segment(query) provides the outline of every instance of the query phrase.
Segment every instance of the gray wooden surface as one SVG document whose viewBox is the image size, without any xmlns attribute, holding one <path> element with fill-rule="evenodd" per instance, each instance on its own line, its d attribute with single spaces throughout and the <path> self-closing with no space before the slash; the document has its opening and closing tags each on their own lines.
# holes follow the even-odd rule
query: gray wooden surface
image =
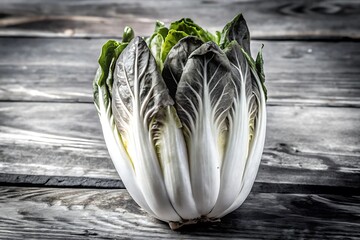
<svg viewBox="0 0 360 240">
<path fill-rule="evenodd" d="M 112 239 L 133 238 L 218 239 L 222 238 L 279 239 L 360 239 L 360 24 L 360 1 L 343 0 L 299 1 L 282 0 L 278 1 L 220 1 L 216 0 L 192 1 L 123 1 L 90 1 L 0 0 L 0 239 Z M 96 69 L 100 47 L 109 37 L 119 38 L 124 25 L 133 25 L 138 35 L 149 35 L 157 18 L 166 22 L 189 16 L 212 31 L 219 29 L 239 11 L 243 10 L 254 40 L 251 47 L 255 51 L 264 43 L 265 70 L 269 94 L 267 136 L 261 165 L 252 193 L 241 208 L 224 218 L 221 223 L 188 227 L 179 232 L 170 231 L 168 226 L 150 217 L 131 200 L 113 166 L 106 149 L 95 109 L 92 103 L 92 91 L 91 82 Z"/>
<path fill-rule="evenodd" d="M 142 239 L 146 238 L 161 239 L 244 239 L 287 239 L 295 237 L 299 239 L 355 239 L 360 238 L 360 233 L 358 229 L 360 218 L 358 213 L 360 209 L 359 196 L 345 197 L 337 195 L 258 193 L 252 193 L 242 207 L 222 219 L 220 223 L 201 224 L 196 226 L 188 226 L 177 232 L 170 230 L 167 224 L 161 222 L 151 217 L 135 204 L 125 190 L 109 190 L 85 189 L 3 187 L 0 191 L 0 204 L 6 205 L 6 209 L 2 209 L 0 233 L 3 238 L 14 239 L 71 239 L 75 240 L 84 239 Z"/>
<path fill-rule="evenodd" d="M 275 1 L 259 0 L 204 0 L 200 1 L 186 0 L 134 0 L 130 1 L 124 0 L 104 0 L 100 1 L 88 0 L 75 1 L 69 0 L 59 1 L 53 0 L 49 1 L 39 0 L 28 1 L 24 0 L 1 0 L 0 4 L 1 14 L 0 26 L 2 27 L 0 34 L 4 36 L 15 36 L 13 35 L 48 37 L 100 37 L 121 36 L 121 30 L 127 25 L 132 25 L 138 34 L 145 35 L 152 33 L 155 20 L 160 20 L 167 23 L 185 16 L 192 18 L 201 25 L 213 31 L 223 27 L 225 23 L 239 12 L 243 12 L 252 30 L 252 36 L 256 38 L 269 39 L 360 39 L 360 33 L 360 2 L 355 0 L 338 0 L 316 1 L 301 0 L 297 1 L 291 0 L 279 0 Z"/>
<path fill-rule="evenodd" d="M 360 66 L 360 42 L 284 41 L 252 41 L 252 51 L 257 52 L 262 42 L 265 46 L 263 50 L 266 63 L 266 76 L 269 95 L 269 104 L 288 105 L 353 106 L 359 106 L 360 100 L 359 90 L 360 86 L 359 80 L 360 68 L 355 66 Z M 23 101 L 92 102 L 92 89 L 88 87 L 97 66 L 97 60 L 102 45 L 107 39 L 59 39 L 37 38 L 18 38 L 10 37 L 8 38 L 0 38 L 0 76 L 3 82 L 0 91 L 0 100 Z"/>
</svg>

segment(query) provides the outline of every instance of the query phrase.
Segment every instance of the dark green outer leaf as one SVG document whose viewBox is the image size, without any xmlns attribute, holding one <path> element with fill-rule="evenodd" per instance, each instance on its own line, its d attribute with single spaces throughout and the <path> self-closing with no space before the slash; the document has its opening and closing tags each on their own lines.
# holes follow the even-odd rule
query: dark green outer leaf
<svg viewBox="0 0 360 240">
<path fill-rule="evenodd" d="M 228 44 L 230 44 L 231 41 L 236 40 L 243 49 L 249 54 L 250 54 L 250 33 L 246 22 L 242 14 L 241 13 L 235 17 L 232 21 L 226 24 L 221 33 L 220 46 L 222 49 L 226 48 Z"/>
<path fill-rule="evenodd" d="M 102 49 L 101 54 L 99 58 L 98 62 L 100 66 L 102 71 L 100 76 L 98 79 L 98 83 L 101 87 L 103 85 L 108 77 L 109 72 L 111 63 L 113 58 L 114 58 L 114 50 L 121 44 L 117 41 L 113 40 L 109 40 L 103 45 Z"/>
<path fill-rule="evenodd" d="M 95 105 L 98 107 L 99 102 L 98 87 L 104 88 L 102 92 L 107 93 L 103 97 L 106 104 L 111 100 L 111 96 L 113 80 L 113 73 L 116 60 L 127 45 L 129 43 L 126 41 L 131 41 L 134 37 L 134 31 L 129 27 L 125 27 L 123 35 L 123 39 L 121 43 L 115 40 L 109 40 L 102 46 L 102 50 L 100 56 L 98 60 L 99 65 L 100 65 L 96 73 L 93 83 L 93 93 Z"/>
<path fill-rule="evenodd" d="M 254 60 L 250 55 L 246 53 L 244 49 L 242 49 L 242 51 L 251 68 L 254 70 L 259 77 L 261 82 L 263 91 L 264 91 L 265 98 L 267 101 L 267 90 L 265 84 L 265 77 L 264 73 L 263 64 L 262 51 L 260 50 L 257 57 L 257 64 Z"/>
<path fill-rule="evenodd" d="M 180 40 L 170 51 L 164 63 L 164 67 L 162 73 L 163 78 L 169 90 L 170 95 L 174 100 L 177 89 L 177 85 L 180 80 L 182 73 L 189 56 L 195 50 L 200 47 L 204 43 L 196 37 L 189 36 Z"/>
<path fill-rule="evenodd" d="M 121 133 L 126 133 L 128 124 L 132 116 L 136 116 L 149 124 L 153 116 L 161 109 L 166 106 L 173 105 L 173 101 L 169 95 L 165 84 L 159 72 L 158 73 L 156 62 L 145 42 L 142 38 L 136 36 L 129 44 L 120 55 L 116 63 L 114 74 L 113 96 L 112 101 L 112 108 L 115 121 L 117 127 Z"/>
<path fill-rule="evenodd" d="M 99 87 L 102 89 L 102 96 L 99 95 L 99 88 L 98 81 L 101 74 L 101 70 L 100 67 L 99 67 L 96 73 L 93 83 L 93 93 L 94 103 L 99 113 L 100 113 L 100 109 L 99 100 L 100 96 L 104 101 L 105 107 L 107 108 L 109 104 L 110 100 L 110 95 L 107 87 L 104 83 L 102 86 Z"/>
<path fill-rule="evenodd" d="M 212 42 L 204 43 L 204 44 L 193 52 L 190 56 L 186 64 L 179 82 L 176 94 L 176 101 L 179 117 L 188 131 L 192 132 L 192 127 L 196 123 L 197 119 L 205 108 L 214 112 L 214 119 L 209 120 L 221 122 L 225 116 L 228 109 L 232 104 L 234 92 L 231 82 L 230 64 L 226 56 L 219 48 L 216 44 Z M 210 102 L 205 101 L 205 95 L 207 95 Z"/>
<path fill-rule="evenodd" d="M 184 133 L 188 151 L 191 183 L 192 188 L 196 190 L 193 195 L 198 212 L 202 215 L 208 214 L 214 206 L 218 197 L 218 193 L 220 188 L 220 164 L 224 149 L 227 126 L 225 119 L 228 114 L 234 98 L 234 89 L 231 83 L 231 79 L 230 64 L 226 56 L 214 42 L 207 42 L 195 50 L 189 57 L 182 74 L 176 94 L 176 108 L 184 129 Z"/>
<path fill-rule="evenodd" d="M 114 50 L 114 56 L 113 56 L 108 72 L 109 70 L 109 72 L 108 76 L 106 80 L 106 84 L 108 89 L 108 91 L 111 97 L 112 92 L 113 80 L 113 74 L 115 67 L 115 65 L 116 61 L 121 53 L 125 48 L 128 44 L 129 43 L 120 43 L 120 45 L 115 49 Z"/>
<path fill-rule="evenodd" d="M 256 69 L 262 84 L 263 89 L 265 94 L 265 98 L 267 99 L 267 90 L 265 84 L 265 77 L 264 66 L 263 68 L 264 63 L 262 55 L 262 49 L 264 46 L 263 44 L 259 52 L 258 53 L 255 64 L 256 65 Z"/>
<path fill-rule="evenodd" d="M 96 72 L 93 82 L 92 87 L 93 85 L 93 95 L 94 103 L 98 111 L 99 111 L 99 98 L 98 81 L 99 79 L 101 74 L 101 70 L 100 67 L 99 67 Z"/>
<path fill-rule="evenodd" d="M 243 53 L 239 44 L 234 40 L 227 47 L 224 51 L 229 60 L 231 64 L 232 73 L 233 77 L 233 83 L 235 87 L 236 98 L 240 98 L 240 88 L 243 83 L 245 87 L 246 98 L 249 99 L 252 94 L 253 90 L 253 88 L 256 88 L 256 83 L 252 81 L 251 74 L 251 69 Z"/>
</svg>

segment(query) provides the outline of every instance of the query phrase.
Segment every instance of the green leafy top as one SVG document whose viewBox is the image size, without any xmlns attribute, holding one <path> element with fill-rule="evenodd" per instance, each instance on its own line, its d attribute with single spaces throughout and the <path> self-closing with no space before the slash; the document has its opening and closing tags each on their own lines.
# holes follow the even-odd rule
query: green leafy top
<svg viewBox="0 0 360 240">
<path fill-rule="evenodd" d="M 177 21 L 172 22 L 168 28 L 164 23 L 157 21 L 155 24 L 154 33 L 149 37 L 144 39 L 156 61 L 157 68 L 162 72 L 166 61 L 170 63 L 167 59 L 172 49 L 176 49 L 174 53 L 171 57 L 173 65 L 180 48 L 182 47 L 174 47 L 177 45 L 185 46 L 182 40 L 188 37 L 193 37 L 192 41 L 198 42 L 197 47 L 186 53 L 185 59 L 181 60 L 181 64 L 185 65 L 188 57 L 196 48 L 200 46 L 199 43 L 214 42 L 224 52 L 232 41 L 236 41 L 251 68 L 258 76 L 261 81 L 262 87 L 266 97 L 265 77 L 263 65 L 262 48 L 260 50 L 255 60 L 251 57 L 250 46 L 250 33 L 243 15 L 240 13 L 220 31 L 216 31 L 216 33 L 212 34 L 198 25 L 188 18 L 183 18 Z M 123 34 L 122 41 L 109 40 L 103 45 L 100 56 L 98 61 L 99 65 L 99 69 L 94 82 L 94 99 L 97 103 L 96 86 L 105 87 L 106 92 L 108 97 L 111 98 L 113 81 L 113 75 L 116 62 L 120 55 L 127 46 L 131 40 L 133 40 L 135 35 L 133 29 L 129 27 L 125 27 Z"/>
</svg>

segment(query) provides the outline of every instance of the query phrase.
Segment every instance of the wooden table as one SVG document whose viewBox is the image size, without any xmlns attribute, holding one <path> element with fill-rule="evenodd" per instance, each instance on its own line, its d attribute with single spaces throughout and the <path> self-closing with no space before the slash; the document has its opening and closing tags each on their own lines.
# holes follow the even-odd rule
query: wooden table
<svg viewBox="0 0 360 240">
<path fill-rule="evenodd" d="M 0 239 L 120 239 L 125 238 L 182 239 L 261 238 L 360 239 L 360 9 L 360 1 L 347 0 L 309 1 L 212 0 L 196 1 L 139 0 L 129 1 L 119 0 L 89 1 L 0 0 L 0 218 Z M 109 38 L 119 38 L 125 25 L 132 25 L 138 35 L 150 35 L 155 20 L 171 21 L 186 16 L 213 31 L 220 28 L 240 11 L 244 12 L 252 34 L 252 49 L 257 50 L 261 43 L 265 44 L 264 53 L 268 92 L 268 128 L 264 154 L 256 182 L 251 194 L 242 207 L 222 219 L 222 222 L 185 228 L 177 232 L 171 231 L 167 225 L 150 217 L 132 201 L 114 169 L 105 146 L 97 114 L 92 102 L 92 82 L 101 45 Z"/>
</svg>

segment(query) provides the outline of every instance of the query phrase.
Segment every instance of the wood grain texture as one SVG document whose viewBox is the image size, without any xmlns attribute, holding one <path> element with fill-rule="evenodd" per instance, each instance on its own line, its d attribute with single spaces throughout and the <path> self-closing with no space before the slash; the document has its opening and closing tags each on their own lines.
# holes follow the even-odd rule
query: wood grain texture
<svg viewBox="0 0 360 240">
<path fill-rule="evenodd" d="M 112 179 L 116 180 L 118 177 L 109 158 L 102 134 L 97 114 L 93 104 L 77 103 L 60 103 L 0 102 L 0 173 L 34 175 L 83 177 Z M 350 108 L 305 107 L 272 106 L 268 107 L 268 126 L 265 150 L 257 181 L 261 183 L 267 183 L 334 186 L 359 188 L 358 183 L 360 179 L 360 138 L 360 110 Z"/>
<path fill-rule="evenodd" d="M 358 239 L 360 235 L 360 197 L 352 196 L 285 194 L 263 193 L 262 194 L 252 193 L 239 209 L 223 218 L 221 222 L 188 226 L 178 231 L 171 231 L 167 225 L 151 217 L 135 204 L 125 190 L 107 190 L 34 188 L 0 187 L 0 239 L 142 239 L 226 239 L 231 238 L 240 239 Z"/>
<path fill-rule="evenodd" d="M 70 188 L 82 188 L 105 189 L 125 189 L 126 187 L 120 178 L 100 178 L 88 177 L 66 176 L 40 175 L 26 174 L 18 174 L 0 173 L 0 186 L 34 187 Z M 357 183 L 345 185 L 340 184 L 328 185 L 320 185 L 316 182 L 306 183 L 291 183 L 268 181 L 265 182 L 257 180 L 254 184 L 251 191 L 254 193 L 281 193 L 304 194 L 321 194 L 344 195 L 349 195 L 349 193 L 354 196 L 360 196 L 360 189 Z M 295 170 L 293 174 L 297 174 Z M 312 180 L 311 175 L 310 178 Z"/>
<path fill-rule="evenodd" d="M 100 1 L 84 0 L 75 2 L 68 0 L 59 2 L 55 1 L 36 0 L 31 2 L 24 0 L 0 0 L 0 35 L 5 36 L 73 37 L 88 37 L 121 36 L 122 29 L 127 25 L 133 26 L 138 35 L 149 35 L 154 27 L 154 22 L 158 19 L 167 23 L 185 17 L 193 18 L 196 22 L 212 31 L 219 30 L 239 12 L 243 12 L 250 27 L 253 38 L 302 39 L 314 39 L 345 38 L 360 39 L 360 2 L 351 0 L 296 1 L 284 0 L 277 1 L 255 0 L 245 1 L 231 0 L 227 1 L 213 0 L 196 1 L 188 0 L 179 1 L 155 0 L 144 1 L 140 0 L 129 1 L 123 0 L 110 0 Z"/>
<path fill-rule="evenodd" d="M 65 176 L 43 175 L 34 175 L 34 173 L 22 174 L 16 174 L 0 173 L 0 186 L 11 186 L 34 187 L 57 187 L 86 188 L 109 189 L 124 189 L 125 187 L 123 183 L 120 178 L 105 178 L 83 177 L 73 176 L 69 175 Z M 360 189 L 352 188 L 337 188 L 335 192 L 349 191 L 353 192 L 355 190 L 356 193 L 353 195 L 360 195 Z M 326 188 L 319 188 L 320 192 L 326 191 Z M 306 191 L 305 187 L 303 191 Z M 308 190 L 312 190 L 309 187 Z M 311 188 L 314 189 L 314 186 Z M 319 191 L 316 192 L 319 193 Z"/>
<path fill-rule="evenodd" d="M 265 62 L 266 84 L 268 88 L 269 98 L 268 105 L 305 105 L 328 106 L 360 106 L 360 49 L 360 42 L 320 42 L 254 41 L 252 47 L 254 53 L 258 50 L 261 42 L 265 43 L 264 54 Z M 79 102 L 92 102 L 92 89 L 91 84 L 97 65 L 97 60 L 102 44 L 107 40 L 103 39 L 86 40 L 82 39 L 37 39 L 15 38 L 0 38 L 0 95 L 0 101 L 36 101 Z"/>
</svg>

